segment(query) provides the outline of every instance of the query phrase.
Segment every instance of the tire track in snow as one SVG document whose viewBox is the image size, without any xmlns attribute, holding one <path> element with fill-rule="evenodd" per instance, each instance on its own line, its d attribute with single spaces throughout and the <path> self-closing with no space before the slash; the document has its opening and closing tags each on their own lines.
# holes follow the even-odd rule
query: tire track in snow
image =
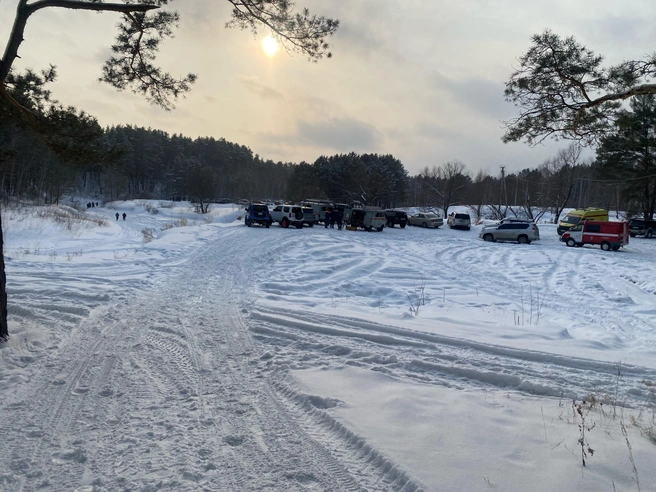
<svg viewBox="0 0 656 492">
<path fill-rule="evenodd" d="M 378 370 L 397 378 L 419 381 L 424 383 L 460 387 L 476 386 L 513 389 L 533 394 L 572 398 L 584 398 L 591 394 L 612 396 L 616 393 L 618 365 L 610 363 L 492 345 L 395 327 L 355 319 L 282 309 L 272 310 L 257 308 L 252 311 L 247 322 L 255 338 L 274 349 L 267 365 L 270 369 L 315 367 L 327 364 L 346 364 Z M 618 400 L 629 406 L 642 407 L 648 399 L 643 380 L 656 380 L 656 370 L 637 366 L 621 365 L 622 381 Z"/>
</svg>

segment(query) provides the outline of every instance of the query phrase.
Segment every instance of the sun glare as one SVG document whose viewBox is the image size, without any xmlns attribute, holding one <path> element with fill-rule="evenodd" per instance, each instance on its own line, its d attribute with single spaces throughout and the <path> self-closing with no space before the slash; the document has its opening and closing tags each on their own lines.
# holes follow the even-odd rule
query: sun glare
<svg viewBox="0 0 656 492">
<path fill-rule="evenodd" d="M 275 38 L 269 35 L 262 40 L 262 45 L 263 49 L 267 56 L 271 57 L 274 56 L 279 49 L 279 45 Z"/>
</svg>

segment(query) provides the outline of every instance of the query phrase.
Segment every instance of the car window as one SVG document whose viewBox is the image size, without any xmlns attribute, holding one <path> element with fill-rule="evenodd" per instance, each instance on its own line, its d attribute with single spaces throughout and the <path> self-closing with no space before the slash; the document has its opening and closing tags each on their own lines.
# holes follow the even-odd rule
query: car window
<svg viewBox="0 0 656 492">
<path fill-rule="evenodd" d="M 457 214 L 454 216 L 458 219 L 470 220 L 470 216 L 467 214 Z"/>
<path fill-rule="evenodd" d="M 290 212 L 289 211 L 289 207 L 283 207 L 283 211 L 286 213 Z"/>
<path fill-rule="evenodd" d="M 498 227 L 499 230 L 504 230 L 511 229 L 513 225 L 514 224 L 506 223 L 504 224 L 500 224 Z"/>
<path fill-rule="evenodd" d="M 278 212 L 280 212 L 282 210 L 282 206 L 278 206 L 276 207 L 275 207 L 273 211 Z"/>
<path fill-rule="evenodd" d="M 596 232 L 600 232 L 600 228 L 601 229 L 600 225 L 586 225 L 585 230 L 585 232 L 592 232 L 590 233 Z"/>
</svg>

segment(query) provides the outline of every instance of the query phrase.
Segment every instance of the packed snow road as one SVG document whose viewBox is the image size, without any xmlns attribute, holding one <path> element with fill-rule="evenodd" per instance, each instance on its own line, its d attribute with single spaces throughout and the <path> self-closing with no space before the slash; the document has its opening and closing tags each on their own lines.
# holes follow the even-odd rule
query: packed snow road
<svg viewBox="0 0 656 492">
<path fill-rule="evenodd" d="M 643 381 L 656 381 L 653 272 L 634 265 L 655 260 L 656 242 L 633 240 L 629 249 L 618 253 L 566 248 L 545 230 L 541 242 L 529 245 L 483 243 L 473 231 L 386 229 L 382 234 L 323 229 L 248 228 L 235 224 L 208 224 L 194 229 L 193 238 L 173 229 L 146 247 L 137 243 L 147 218 L 114 225 L 125 249 L 114 249 L 107 261 L 93 261 L 84 255 L 63 261 L 9 263 L 10 310 L 14 327 L 52 326 L 52 334 L 14 336 L 22 346 L 2 351 L 0 489 L 11 491 L 54 490 L 372 490 L 431 490 L 409 468 L 339 422 L 329 411 L 340 402 L 300 390 L 293 376 L 295 370 L 355 367 L 384 374 L 400 382 L 461 389 L 500 389 L 527 394 L 580 399 L 592 394 L 635 409 L 645 404 L 649 395 Z"/>
<path fill-rule="evenodd" d="M 253 272 L 263 267 L 280 246 L 265 246 L 241 229 L 225 230 L 189 257 L 188 261 L 153 279 L 151 287 L 133 286 L 134 296 L 125 296 L 123 302 L 96 309 L 64 338 L 54 352 L 41 360 L 41 369 L 32 373 L 32 379 L 2 403 L 5 414 L 0 462 L 9 465 L 3 471 L 4 486 L 9 490 L 74 490 L 85 486 L 92 490 L 263 490 L 359 490 L 386 480 L 384 471 L 343 447 L 338 457 L 332 454 L 289 413 L 268 378 L 258 370 L 261 354 L 239 319 L 238 306 L 253 298 Z M 399 476 L 390 477 L 390 489 L 398 488 Z M 406 477 L 406 490 L 414 490 Z"/>
</svg>

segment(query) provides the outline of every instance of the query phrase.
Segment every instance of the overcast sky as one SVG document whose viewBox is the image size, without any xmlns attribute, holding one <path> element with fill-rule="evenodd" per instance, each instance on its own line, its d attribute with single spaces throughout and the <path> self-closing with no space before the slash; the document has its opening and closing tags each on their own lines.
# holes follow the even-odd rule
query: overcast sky
<svg viewBox="0 0 656 492">
<path fill-rule="evenodd" d="M 516 114 L 515 107 L 503 100 L 504 83 L 530 44 L 530 36 L 548 28 L 563 36 L 571 35 L 612 62 L 641 57 L 656 51 L 655 2 L 651 0 L 560 0 L 535 2 L 522 0 L 297 0 L 297 7 L 306 6 L 314 13 L 338 18 L 342 24 L 330 42 L 334 58 L 312 63 L 298 55 L 292 57 L 280 52 L 271 59 L 264 54 L 260 43 L 266 32 L 255 38 L 248 32 L 223 28 L 229 19 L 230 5 L 224 0 L 177 0 L 172 5 L 183 16 L 175 38 L 164 43 L 159 63 L 174 76 L 194 72 L 199 78 L 192 91 L 171 113 L 155 107 L 129 92 L 120 93 L 97 81 L 114 36 L 118 15 L 51 9 L 40 10 L 30 19 L 16 68 L 45 68 L 51 63 L 57 66 L 59 77 L 52 94 L 63 104 L 78 106 L 97 117 L 101 125 L 132 124 L 192 137 L 211 136 L 246 145 L 263 158 L 293 162 L 313 162 L 318 156 L 350 152 L 393 153 L 411 173 L 452 160 L 460 160 L 474 173 L 481 169 L 497 176 L 501 164 L 510 171 L 536 167 L 568 142 L 556 142 L 532 148 L 523 143 L 502 144 L 503 122 Z M 17 1 L 0 0 L 0 34 L 4 48 Z"/>
</svg>

